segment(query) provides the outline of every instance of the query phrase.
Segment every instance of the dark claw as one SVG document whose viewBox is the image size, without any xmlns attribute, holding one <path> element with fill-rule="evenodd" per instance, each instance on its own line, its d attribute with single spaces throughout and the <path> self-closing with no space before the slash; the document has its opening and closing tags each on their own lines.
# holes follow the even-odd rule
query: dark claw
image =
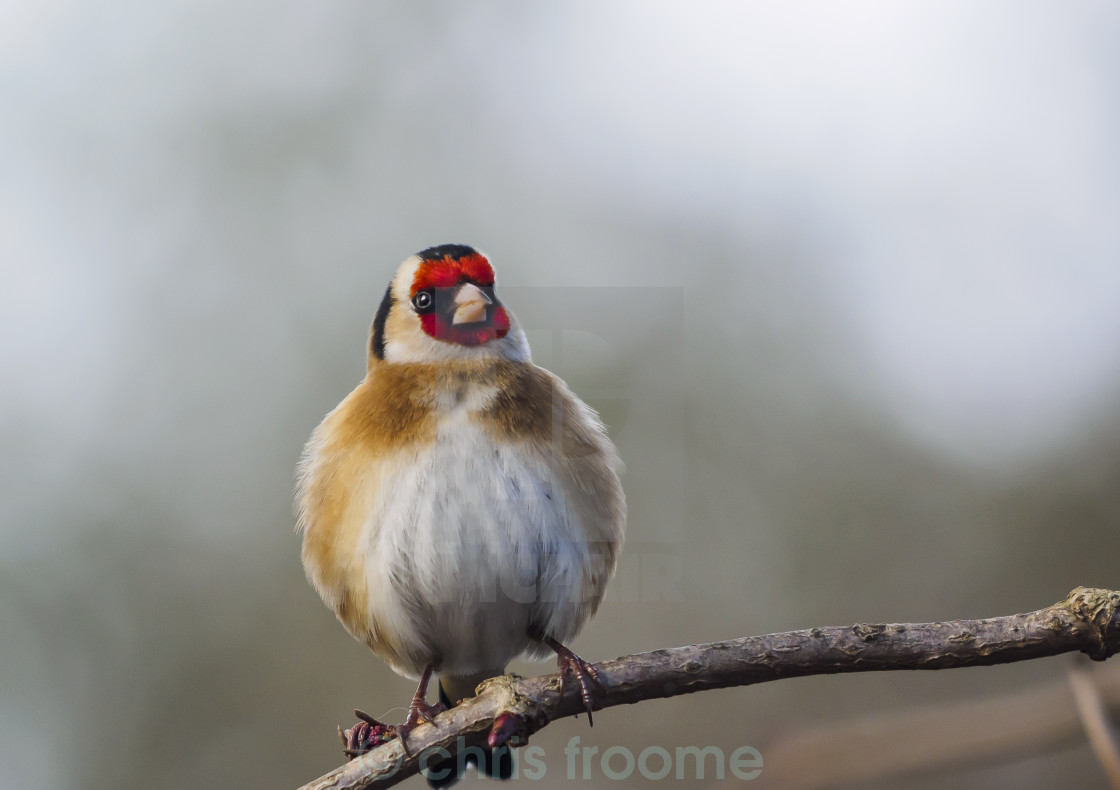
<svg viewBox="0 0 1120 790">
<path fill-rule="evenodd" d="M 407 743 L 407 736 L 420 722 L 431 723 L 436 715 L 448 709 L 442 703 L 438 703 L 430 705 L 423 701 L 414 700 L 409 707 L 405 722 L 395 728 L 397 734 L 407 757 L 412 755 Z"/>
<path fill-rule="evenodd" d="M 402 747 L 407 757 L 411 755 L 407 742 L 407 735 L 422 721 L 431 722 L 434 716 L 447 709 L 441 702 L 430 706 L 426 701 L 426 692 L 433 670 L 433 665 L 428 665 L 425 669 L 413 699 L 409 706 L 405 722 L 396 727 L 396 732 L 401 741 Z"/>
<path fill-rule="evenodd" d="M 360 721 L 346 731 L 338 726 L 338 734 L 343 747 L 344 754 L 350 759 L 368 752 L 392 738 L 396 729 L 390 725 L 382 723 L 362 711 L 354 710 Z"/>
<path fill-rule="evenodd" d="M 338 729 L 344 752 L 349 759 L 365 753 L 396 736 L 400 739 L 403 750 L 407 756 L 411 756 L 407 741 L 408 734 L 421 722 L 432 722 L 434 717 L 448 708 L 443 704 L 428 705 L 425 698 L 428 684 L 434 669 L 429 664 L 425 669 L 416 692 L 409 707 L 405 722 L 395 727 L 381 722 L 359 709 L 355 709 L 354 714 L 361 720 L 348 730 Z"/>
<path fill-rule="evenodd" d="M 567 676 L 569 671 L 575 676 L 580 688 L 580 696 L 587 713 L 589 726 L 593 726 L 592 704 L 590 687 L 592 684 L 599 685 L 598 676 L 593 667 L 576 654 L 571 653 L 570 657 L 561 655 L 557 658 L 561 674 L 560 691 L 562 696 L 566 688 Z"/>
<path fill-rule="evenodd" d="M 356 717 L 361 720 L 372 726 L 379 726 L 381 723 L 369 714 L 359 709 L 353 709 L 353 712 Z"/>
<path fill-rule="evenodd" d="M 593 726 L 591 690 L 591 685 L 596 686 L 598 690 L 603 691 L 598 670 L 592 665 L 558 641 L 550 637 L 546 637 L 542 640 L 557 653 L 557 660 L 560 673 L 560 694 L 564 695 L 568 673 L 574 675 L 580 687 L 580 696 L 588 716 L 589 726 Z"/>
</svg>

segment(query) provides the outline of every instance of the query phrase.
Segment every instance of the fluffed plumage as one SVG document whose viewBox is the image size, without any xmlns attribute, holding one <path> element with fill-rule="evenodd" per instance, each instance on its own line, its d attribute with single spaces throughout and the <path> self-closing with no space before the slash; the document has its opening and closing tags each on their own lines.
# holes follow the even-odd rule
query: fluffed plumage
<svg viewBox="0 0 1120 790">
<path fill-rule="evenodd" d="M 471 695 L 479 681 L 501 673 L 512 657 L 558 652 L 562 669 L 576 672 L 590 714 L 585 664 L 560 644 L 573 638 L 595 612 L 614 571 L 623 536 L 626 511 L 615 450 L 597 416 L 559 378 L 532 363 L 525 334 L 494 292 L 494 274 L 485 256 L 465 245 L 442 245 L 411 256 L 398 269 L 372 325 L 366 377 L 317 427 L 305 449 L 298 473 L 298 524 L 303 533 L 303 563 L 309 579 L 349 632 L 404 676 L 438 672 L 442 690 L 451 703 Z M 426 677 L 400 736 L 428 712 L 422 698 Z"/>
</svg>

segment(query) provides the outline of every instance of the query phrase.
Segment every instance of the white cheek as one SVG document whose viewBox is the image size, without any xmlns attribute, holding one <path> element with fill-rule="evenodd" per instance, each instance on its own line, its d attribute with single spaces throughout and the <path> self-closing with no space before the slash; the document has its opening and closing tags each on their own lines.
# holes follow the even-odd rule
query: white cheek
<svg viewBox="0 0 1120 790">
<path fill-rule="evenodd" d="M 412 256 L 402 263 L 394 277 L 394 286 L 393 293 L 397 304 L 408 304 L 411 296 L 411 289 L 417 270 L 421 263 L 420 258 Z"/>
<path fill-rule="evenodd" d="M 403 314 L 386 327 L 385 361 L 400 363 L 431 362 L 493 358 L 500 358 L 516 361 L 528 362 L 531 358 L 527 340 L 519 326 L 514 325 L 503 338 L 492 340 L 480 346 L 468 346 L 436 340 L 423 331 L 417 316 L 410 309 L 398 305 L 399 309 L 408 310 L 408 314 Z"/>
</svg>

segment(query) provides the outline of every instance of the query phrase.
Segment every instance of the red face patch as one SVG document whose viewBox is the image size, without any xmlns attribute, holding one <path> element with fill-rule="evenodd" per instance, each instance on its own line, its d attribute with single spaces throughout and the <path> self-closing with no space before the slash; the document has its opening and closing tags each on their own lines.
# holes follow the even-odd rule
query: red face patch
<svg viewBox="0 0 1120 790">
<path fill-rule="evenodd" d="M 452 288 L 465 281 L 469 281 L 481 287 L 492 287 L 494 283 L 493 271 L 486 257 L 476 253 L 459 259 L 454 259 L 448 256 L 440 260 L 428 260 L 422 261 L 415 274 L 409 297 L 414 297 L 418 291 L 430 288 Z"/>
<path fill-rule="evenodd" d="M 473 347 L 504 336 L 509 332 L 510 324 L 508 314 L 493 295 L 494 273 L 487 259 L 480 254 L 474 253 L 457 259 L 447 256 L 438 260 L 423 260 L 417 269 L 410 290 L 410 297 L 416 306 L 417 295 L 426 292 L 431 295 L 430 306 L 423 310 L 418 309 L 421 326 L 428 335 L 438 340 Z M 481 288 L 495 301 L 487 308 L 484 321 L 460 324 L 452 323 L 454 295 L 459 286 L 469 282 Z"/>
</svg>

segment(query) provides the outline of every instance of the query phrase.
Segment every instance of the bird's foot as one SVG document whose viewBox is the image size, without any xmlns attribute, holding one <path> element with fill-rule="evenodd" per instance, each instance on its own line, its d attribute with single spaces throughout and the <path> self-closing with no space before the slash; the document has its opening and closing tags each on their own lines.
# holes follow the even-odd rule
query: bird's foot
<svg viewBox="0 0 1120 790">
<path fill-rule="evenodd" d="M 400 740 L 406 755 L 411 755 L 407 742 L 407 735 L 422 722 L 431 722 L 435 716 L 447 710 L 446 706 L 442 703 L 429 704 L 425 701 L 414 699 L 409 707 L 405 722 L 396 726 L 395 731 Z"/>
<path fill-rule="evenodd" d="M 407 736 L 420 722 L 431 722 L 435 716 L 448 709 L 442 702 L 432 705 L 426 702 L 427 689 L 433 670 L 433 665 L 428 665 L 425 669 L 415 694 L 409 706 L 405 722 L 395 728 L 405 754 L 411 756 L 407 741 Z"/>
<path fill-rule="evenodd" d="M 545 637 L 542 641 L 554 650 L 557 654 L 557 659 L 560 675 L 560 692 L 563 696 L 569 672 L 573 675 L 579 684 L 580 690 L 580 696 L 588 716 L 589 726 L 593 726 L 592 709 L 592 686 L 602 692 L 602 688 L 598 671 L 593 664 L 586 661 L 567 647 L 551 637 Z"/>
<path fill-rule="evenodd" d="M 344 730 L 339 725 L 338 734 L 343 747 L 344 754 L 350 759 L 366 753 L 392 738 L 396 733 L 396 728 L 391 725 L 382 723 L 363 711 L 355 709 L 354 713 L 360 720 L 351 728 Z"/>
</svg>

